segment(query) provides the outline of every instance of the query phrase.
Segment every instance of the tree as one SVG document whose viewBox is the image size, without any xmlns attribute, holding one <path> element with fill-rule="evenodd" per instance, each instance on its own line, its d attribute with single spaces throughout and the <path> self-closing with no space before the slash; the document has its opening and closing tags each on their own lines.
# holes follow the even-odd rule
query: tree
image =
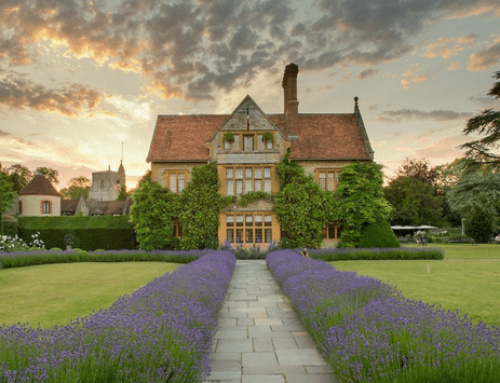
<svg viewBox="0 0 500 383">
<path fill-rule="evenodd" d="M 375 222 L 380 219 L 387 219 L 392 209 L 390 205 L 385 198 L 382 185 L 383 181 L 383 177 L 380 165 L 372 162 L 368 163 L 353 163 L 344 167 L 339 177 L 339 184 L 335 195 L 340 199 L 339 202 L 337 216 L 342 223 L 342 231 L 339 246 L 344 247 L 354 247 L 358 246 L 362 230 L 367 225 Z"/>
<path fill-rule="evenodd" d="M 79 176 L 71 179 L 68 183 L 68 187 L 60 190 L 61 194 L 62 194 L 64 199 L 78 199 L 82 197 L 87 200 L 88 196 L 88 193 L 90 189 L 91 185 L 91 180 L 83 176 Z"/>
<path fill-rule="evenodd" d="M 411 177 L 420 181 L 427 183 L 431 185 L 435 185 L 437 179 L 439 174 L 436 167 L 432 167 L 429 161 L 423 159 L 419 160 L 410 158 L 406 158 L 404 163 L 398 169 L 396 174 L 396 178 L 405 177 Z"/>
<path fill-rule="evenodd" d="M 435 187 L 424 181 L 408 176 L 406 177 L 399 177 L 391 181 L 384 191 L 386 199 L 394 208 L 390 216 L 390 223 L 397 225 L 419 225 L 423 224 L 438 225 L 442 222 L 443 201 L 444 197 L 435 193 Z"/>
<path fill-rule="evenodd" d="M 496 111 L 492 109 L 486 109 L 480 114 L 468 120 L 466 128 L 463 130 L 463 134 L 468 135 L 474 133 L 484 136 L 482 138 L 470 141 L 462 145 L 461 148 L 466 150 L 466 156 L 469 161 L 469 166 L 476 167 L 481 166 L 486 164 L 495 166 L 496 168 L 500 168 L 500 154 L 498 150 L 500 147 L 500 111 Z M 488 95 L 500 100 L 500 81 L 497 81 L 491 89 Z M 500 71 L 497 71 L 493 77 L 500 80 Z"/>
<path fill-rule="evenodd" d="M 58 170 L 50 168 L 51 167 L 37 167 L 35 171 L 35 174 L 40 174 L 44 176 L 52 183 L 58 184 L 59 183 L 58 176 Z"/>
<path fill-rule="evenodd" d="M 13 184 L 14 191 L 18 193 L 33 177 L 33 173 L 25 166 L 18 164 L 14 164 L 7 168 L 6 167 L 6 172 L 10 177 Z"/>
<path fill-rule="evenodd" d="M 16 193 L 14 190 L 14 186 L 9 176 L 5 173 L 0 171 L 0 231 L 0 235 L 3 235 L 3 215 L 7 209 L 11 208 L 15 199 Z"/>
<path fill-rule="evenodd" d="M 134 224 L 135 229 L 140 248 L 145 250 L 164 249 L 169 247 L 173 238 L 174 226 L 174 220 L 177 215 L 178 203 L 178 199 L 176 195 L 156 182 L 152 182 L 150 178 L 146 178 L 141 181 L 139 188 L 133 194 L 134 201 L 130 213 L 131 219 Z"/>
</svg>

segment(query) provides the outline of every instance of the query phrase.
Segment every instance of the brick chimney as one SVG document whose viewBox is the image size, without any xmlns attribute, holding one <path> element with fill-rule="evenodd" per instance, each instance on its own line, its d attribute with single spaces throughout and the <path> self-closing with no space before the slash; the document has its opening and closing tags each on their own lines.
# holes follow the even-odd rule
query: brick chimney
<svg viewBox="0 0 500 383">
<path fill-rule="evenodd" d="M 299 70 L 297 65 L 291 63 L 285 67 L 284 77 L 283 78 L 282 84 L 284 91 L 284 111 L 286 119 L 287 128 L 289 136 L 298 136 L 298 110 L 297 89 L 297 75 Z"/>
</svg>

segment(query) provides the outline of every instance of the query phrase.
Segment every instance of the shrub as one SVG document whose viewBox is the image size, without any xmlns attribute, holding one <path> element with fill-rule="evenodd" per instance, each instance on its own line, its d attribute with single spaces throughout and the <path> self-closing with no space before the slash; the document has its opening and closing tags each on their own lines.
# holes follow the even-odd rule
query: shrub
<svg viewBox="0 0 500 383">
<path fill-rule="evenodd" d="M 16 218 L 9 216 L 3 216 L 3 233 L 0 233 L 0 234 L 5 235 L 11 237 L 18 235 L 18 222 Z"/>
<path fill-rule="evenodd" d="M 99 311 L 82 319 L 78 318 L 69 325 L 52 330 L 36 329 L 23 325 L 0 327 L 0 382 L 92 382 L 125 383 L 148 382 L 192 383 L 203 381 L 210 369 L 208 357 L 212 346 L 212 338 L 217 328 L 217 314 L 224 301 L 224 297 L 235 263 L 234 255 L 228 252 L 222 251 L 204 256 L 200 259 L 152 281 L 129 296 L 120 297 L 109 309 Z"/>
<path fill-rule="evenodd" d="M 494 221 L 494 217 L 489 213 L 479 209 L 476 209 L 471 216 L 467 218 L 465 224 L 465 228 L 466 234 L 473 238 L 477 243 L 489 243 L 494 231 L 493 227 Z"/>
<path fill-rule="evenodd" d="M 310 258 L 319 259 L 325 261 L 358 260 L 430 260 L 428 259 L 440 260 L 444 259 L 444 251 L 439 248 L 430 248 L 432 247 L 420 248 L 401 247 L 397 248 L 371 248 L 367 249 L 355 248 L 314 249 L 309 249 L 308 251 Z"/>
<path fill-rule="evenodd" d="M 369 224 L 363 229 L 358 247 L 363 248 L 395 248 L 400 247 L 400 244 L 391 228 L 389 223 L 385 219 L 380 219 L 373 223 Z"/>
</svg>

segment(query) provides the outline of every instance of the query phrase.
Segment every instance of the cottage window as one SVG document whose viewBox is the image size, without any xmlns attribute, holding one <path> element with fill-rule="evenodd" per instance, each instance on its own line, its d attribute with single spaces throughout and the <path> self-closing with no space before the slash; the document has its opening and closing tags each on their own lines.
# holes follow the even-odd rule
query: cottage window
<svg viewBox="0 0 500 383">
<path fill-rule="evenodd" d="M 239 151 L 239 150 L 248 151 L 252 151 L 259 150 L 257 151 L 272 150 L 273 148 L 273 141 L 263 141 L 263 133 L 249 132 L 231 132 L 233 135 L 235 141 L 231 142 L 224 140 L 224 150 Z"/>
<path fill-rule="evenodd" d="M 316 179 L 319 184 L 323 190 L 331 191 L 335 191 L 338 185 L 339 179 L 340 170 L 317 170 L 316 173 Z"/>
<path fill-rule="evenodd" d="M 178 221 L 174 221 L 174 237 L 177 238 L 182 238 L 182 227 Z"/>
<path fill-rule="evenodd" d="M 263 191 L 271 193 L 272 189 L 272 167 L 246 166 L 248 167 L 226 167 L 226 195 L 237 195 L 255 191 Z"/>
<path fill-rule="evenodd" d="M 19 211 L 20 216 L 23 212 L 23 208 L 22 201 L 19 201 L 18 203 Z"/>
<path fill-rule="evenodd" d="M 42 213 L 45 214 L 50 214 L 52 209 L 51 202 L 47 201 L 43 201 L 45 202 L 42 202 Z"/>
</svg>

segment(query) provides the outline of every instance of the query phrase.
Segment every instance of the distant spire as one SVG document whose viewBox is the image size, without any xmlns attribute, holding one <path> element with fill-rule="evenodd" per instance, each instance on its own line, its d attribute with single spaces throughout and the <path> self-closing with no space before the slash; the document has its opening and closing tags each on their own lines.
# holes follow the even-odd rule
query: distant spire
<svg viewBox="0 0 500 383">
<path fill-rule="evenodd" d="M 122 146 L 121 159 L 121 164 L 123 161 L 123 140 L 122 142 Z"/>
</svg>

